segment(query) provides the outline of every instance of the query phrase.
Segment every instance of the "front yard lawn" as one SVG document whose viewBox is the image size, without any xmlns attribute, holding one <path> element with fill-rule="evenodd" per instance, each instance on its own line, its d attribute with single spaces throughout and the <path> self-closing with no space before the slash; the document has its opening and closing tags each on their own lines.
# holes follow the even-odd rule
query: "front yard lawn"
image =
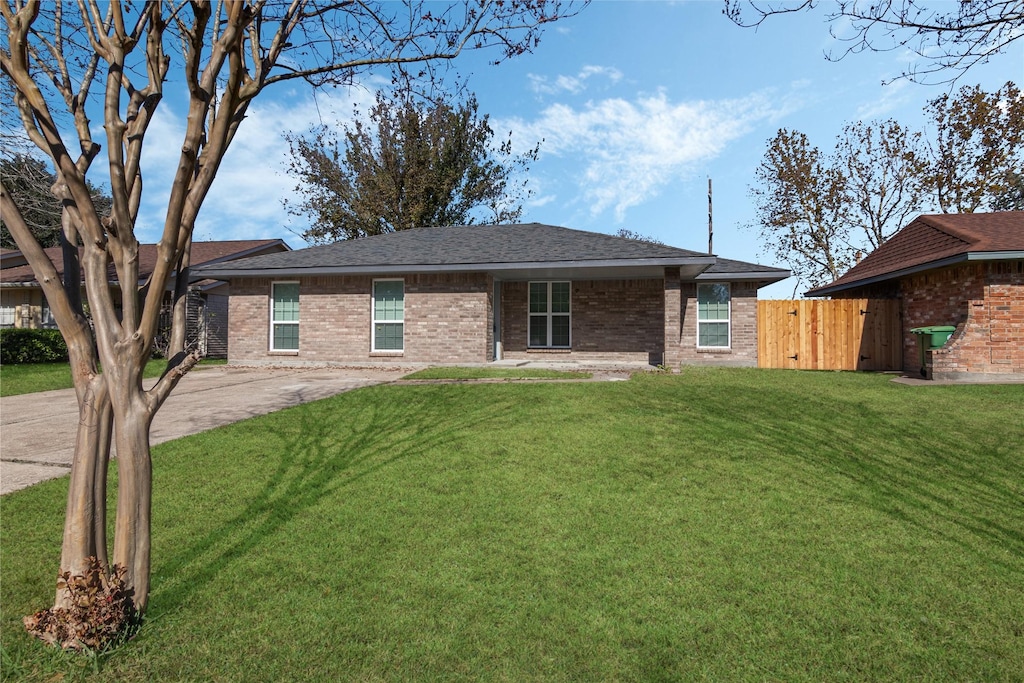
<svg viewBox="0 0 1024 683">
<path fill-rule="evenodd" d="M 153 588 L 148 619 L 135 641 L 97 659 L 54 653 L 28 638 L 19 619 L 51 602 L 68 479 L 52 481 L 3 497 L 0 521 L 3 674 L 18 680 L 300 681 L 1021 680 L 1024 658 L 1024 386 L 906 387 L 877 375 L 693 368 L 680 375 L 646 374 L 628 382 L 440 384 L 372 387 L 155 447 L 154 452 Z"/>
<path fill-rule="evenodd" d="M 65 362 L 52 363 L 25 364 L 13 365 L 0 365 L 0 397 L 62 389 L 68 389 L 73 387 L 69 364 Z M 158 378 L 168 365 L 165 359 L 155 359 L 149 361 L 144 371 L 144 378 Z M 225 364 L 224 360 L 202 360 L 199 366 Z"/>
</svg>

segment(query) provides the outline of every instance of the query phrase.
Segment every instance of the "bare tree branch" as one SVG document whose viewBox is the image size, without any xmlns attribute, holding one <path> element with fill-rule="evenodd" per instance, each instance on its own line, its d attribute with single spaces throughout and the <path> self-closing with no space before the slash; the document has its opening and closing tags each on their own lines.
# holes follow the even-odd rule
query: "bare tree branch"
<svg viewBox="0 0 1024 683">
<path fill-rule="evenodd" d="M 841 0 L 835 3 L 824 3 L 814 0 L 760 2 L 756 0 L 725 0 L 724 13 L 740 27 L 757 27 L 770 17 L 814 10 L 823 5 L 831 8 L 825 12 L 826 20 L 831 23 L 830 34 L 840 45 L 839 50 L 826 54 L 829 60 L 840 60 L 849 55 L 867 51 L 878 52 L 907 49 L 917 56 L 918 62 L 898 77 L 921 83 L 954 83 L 969 70 L 1006 51 L 1010 45 L 1024 38 L 1024 0 L 966 0 L 959 2 L 931 2 L 927 0 Z"/>
</svg>

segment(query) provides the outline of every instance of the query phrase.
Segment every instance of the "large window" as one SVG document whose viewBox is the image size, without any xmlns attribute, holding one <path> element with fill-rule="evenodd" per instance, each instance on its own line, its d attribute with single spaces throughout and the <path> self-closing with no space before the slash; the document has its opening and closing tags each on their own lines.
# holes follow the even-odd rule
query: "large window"
<svg viewBox="0 0 1024 683">
<path fill-rule="evenodd" d="M 404 282 L 400 280 L 374 280 L 373 285 L 373 351 L 402 351 L 404 347 Z"/>
<path fill-rule="evenodd" d="M 571 315 L 570 308 L 570 282 L 529 282 L 529 348 L 570 348 Z"/>
<path fill-rule="evenodd" d="M 730 348 L 730 288 L 728 283 L 715 283 L 713 284 L 699 284 L 697 288 L 698 310 L 697 332 L 699 348 Z"/>
<path fill-rule="evenodd" d="M 272 285 L 271 302 L 271 333 L 270 337 L 271 351 L 299 351 L 299 282 L 276 282 Z"/>
</svg>

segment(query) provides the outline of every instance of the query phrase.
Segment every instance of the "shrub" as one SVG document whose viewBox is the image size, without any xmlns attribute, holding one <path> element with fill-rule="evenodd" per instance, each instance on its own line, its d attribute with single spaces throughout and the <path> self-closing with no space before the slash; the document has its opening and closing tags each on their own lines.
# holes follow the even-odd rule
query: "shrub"
<svg viewBox="0 0 1024 683">
<path fill-rule="evenodd" d="M 0 330 L 0 364 L 6 365 L 13 364 L 60 362 L 68 360 L 68 351 L 64 340 L 58 329 L 38 329 L 6 328 Z"/>
<path fill-rule="evenodd" d="M 68 594 L 69 608 L 56 607 L 38 612 L 22 619 L 29 633 L 49 644 L 59 646 L 64 649 L 101 651 L 133 635 L 139 625 L 139 616 L 132 601 L 133 591 L 124 582 L 124 568 L 116 564 L 108 574 L 104 565 L 94 557 L 89 557 L 85 573 L 78 575 L 65 572 L 60 575 L 57 586 Z"/>
</svg>

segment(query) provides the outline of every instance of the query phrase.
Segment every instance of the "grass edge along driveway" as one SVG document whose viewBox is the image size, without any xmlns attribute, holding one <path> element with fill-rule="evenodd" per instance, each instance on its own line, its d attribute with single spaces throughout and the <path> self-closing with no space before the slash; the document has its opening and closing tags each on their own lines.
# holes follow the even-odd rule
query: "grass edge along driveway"
<svg viewBox="0 0 1024 683">
<path fill-rule="evenodd" d="M 100 658 L 98 675 L 88 660 L 47 651 L 25 636 L 19 617 L 48 603 L 58 559 L 66 479 L 5 496 L 0 524 L 3 676 L 21 680 L 241 680 L 258 664 L 261 678 L 281 680 L 1016 680 L 1024 669 L 1024 504 L 1024 465 L 1018 451 L 1024 428 L 1024 386 L 904 387 L 874 375 L 693 368 L 678 375 L 647 375 L 616 383 L 383 386 L 360 390 L 155 447 L 153 588 L 150 615 L 137 640 Z"/>
</svg>

